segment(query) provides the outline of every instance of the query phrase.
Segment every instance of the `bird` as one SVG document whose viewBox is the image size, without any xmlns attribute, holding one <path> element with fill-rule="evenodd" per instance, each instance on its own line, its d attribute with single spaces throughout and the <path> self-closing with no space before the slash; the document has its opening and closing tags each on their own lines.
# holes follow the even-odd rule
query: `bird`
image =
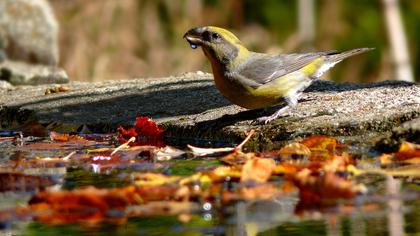
<svg viewBox="0 0 420 236">
<path fill-rule="evenodd" d="M 215 85 L 222 95 L 234 104 L 247 109 L 257 109 L 273 107 L 286 103 L 286 105 L 279 108 L 274 114 L 258 118 L 257 121 L 262 122 L 266 124 L 280 117 L 288 114 L 298 104 L 298 100 L 304 90 L 315 80 L 321 77 L 323 73 L 345 58 L 366 52 L 374 48 L 358 48 L 342 52 L 334 51 L 328 51 L 301 53 L 281 54 L 268 54 L 255 52 L 248 50 L 238 38 L 232 33 L 226 29 L 214 26 L 204 26 L 190 29 L 183 36 L 193 49 L 201 48 L 211 64 Z"/>
</svg>

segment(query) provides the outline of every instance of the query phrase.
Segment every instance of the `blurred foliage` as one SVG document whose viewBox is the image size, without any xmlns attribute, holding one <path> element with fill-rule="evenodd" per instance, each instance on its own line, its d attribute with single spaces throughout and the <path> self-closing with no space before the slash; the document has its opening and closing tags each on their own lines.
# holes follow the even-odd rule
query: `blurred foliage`
<svg viewBox="0 0 420 236">
<path fill-rule="evenodd" d="M 174 75 L 195 70 L 211 71 L 209 64 L 203 54 L 197 50 L 191 50 L 186 42 L 182 39 L 182 35 L 190 28 L 202 25 L 217 25 L 234 31 L 247 47 L 255 51 L 275 53 L 285 53 L 301 51 L 297 33 L 297 0 L 267 0 L 263 1 L 243 0 L 181 0 L 177 1 L 167 0 L 96 0 L 92 1 L 76 0 L 51 0 L 61 25 L 61 63 L 73 80 L 87 80 L 120 79 L 139 77 Z M 360 47 L 376 47 L 375 51 L 345 61 L 332 70 L 329 77 L 335 80 L 344 81 L 366 82 L 376 80 L 394 79 L 393 68 L 382 10 L 381 1 L 351 0 L 315 0 L 316 20 L 316 37 L 312 50 L 345 50 Z M 420 1 L 401 0 L 401 9 L 407 35 L 411 58 L 416 78 L 420 73 L 420 49 L 417 43 L 420 39 Z"/>
</svg>

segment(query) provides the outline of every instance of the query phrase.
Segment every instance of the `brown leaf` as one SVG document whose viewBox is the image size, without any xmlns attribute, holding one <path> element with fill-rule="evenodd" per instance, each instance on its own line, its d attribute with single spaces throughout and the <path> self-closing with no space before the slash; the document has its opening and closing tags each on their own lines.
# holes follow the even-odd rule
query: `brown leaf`
<svg viewBox="0 0 420 236">
<path fill-rule="evenodd" d="M 35 120 L 31 120 L 18 127 L 17 130 L 22 131 L 22 132 L 25 136 L 29 136 L 42 137 L 46 136 L 48 133 L 47 129 L 37 121 Z"/>
<path fill-rule="evenodd" d="M 291 178 L 295 185 L 299 190 L 299 196 L 300 200 L 299 204 L 299 208 L 311 208 L 315 206 L 319 206 L 328 201 L 338 199 L 350 199 L 357 195 L 356 194 L 367 191 L 363 185 L 356 185 L 351 181 L 339 176 L 334 172 L 329 171 L 327 172 L 323 172 L 313 171 L 308 169 L 304 169 L 294 174 Z"/>
<path fill-rule="evenodd" d="M 45 176 L 39 176 L 27 175 L 19 173 L 0 173 L 0 192 L 8 191 L 19 192 L 24 192 L 33 191 L 54 185 L 55 183 L 51 177 Z"/>
</svg>

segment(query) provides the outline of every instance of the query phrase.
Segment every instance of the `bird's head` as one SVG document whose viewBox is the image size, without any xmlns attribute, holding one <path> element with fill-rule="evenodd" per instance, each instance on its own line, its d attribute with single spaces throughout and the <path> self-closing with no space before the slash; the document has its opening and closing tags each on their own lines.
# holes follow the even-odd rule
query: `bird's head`
<svg viewBox="0 0 420 236">
<path fill-rule="evenodd" d="M 211 61 L 216 60 L 221 63 L 226 64 L 231 63 L 235 63 L 241 58 L 245 56 L 249 51 L 244 47 L 239 39 L 232 33 L 222 28 L 211 26 L 206 26 L 202 27 L 193 28 L 184 34 L 184 38 L 189 42 L 190 46 L 194 49 L 201 46 L 205 54 Z"/>
</svg>

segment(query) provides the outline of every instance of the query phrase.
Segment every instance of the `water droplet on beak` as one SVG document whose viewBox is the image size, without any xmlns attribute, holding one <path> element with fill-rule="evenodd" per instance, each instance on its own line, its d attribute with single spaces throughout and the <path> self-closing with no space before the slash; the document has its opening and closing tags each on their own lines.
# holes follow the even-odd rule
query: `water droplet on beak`
<svg viewBox="0 0 420 236">
<path fill-rule="evenodd" d="M 196 49 L 198 46 L 195 44 L 191 43 L 190 45 L 192 49 Z"/>
</svg>

